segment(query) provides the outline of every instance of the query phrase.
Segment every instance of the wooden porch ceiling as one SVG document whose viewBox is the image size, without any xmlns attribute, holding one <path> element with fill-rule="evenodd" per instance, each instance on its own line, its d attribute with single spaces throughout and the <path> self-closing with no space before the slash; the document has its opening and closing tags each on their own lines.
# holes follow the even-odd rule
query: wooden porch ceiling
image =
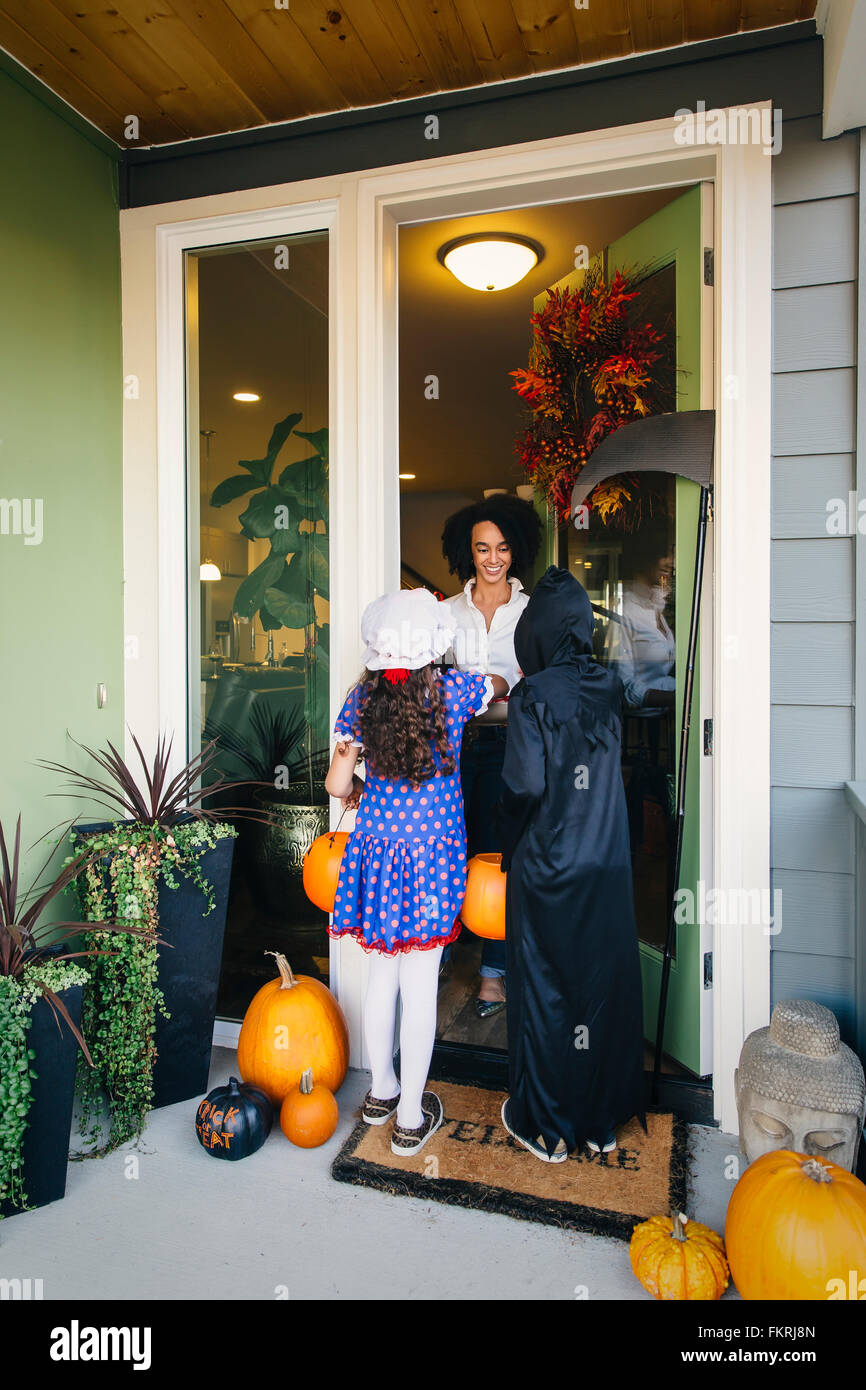
<svg viewBox="0 0 866 1390">
<path fill-rule="evenodd" d="M 121 146 L 156 145 L 561 69 L 812 18 L 816 0 L 590 0 L 583 9 L 569 0 L 317 0 L 0 0 L 0 46 Z M 138 117 L 138 139 L 129 140 L 124 122 L 130 115 Z"/>
</svg>

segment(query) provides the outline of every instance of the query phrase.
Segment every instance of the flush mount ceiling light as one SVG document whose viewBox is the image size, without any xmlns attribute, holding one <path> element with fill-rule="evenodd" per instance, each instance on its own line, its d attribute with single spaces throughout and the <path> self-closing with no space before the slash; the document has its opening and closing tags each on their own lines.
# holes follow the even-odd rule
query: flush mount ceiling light
<svg viewBox="0 0 866 1390">
<path fill-rule="evenodd" d="M 416 477 L 416 473 L 406 472 L 400 472 L 397 477 L 402 480 L 414 480 Z"/>
<path fill-rule="evenodd" d="M 470 288 L 482 291 L 498 291 L 509 288 L 523 279 L 544 257 L 544 248 L 533 239 L 515 234 L 494 232 L 469 235 L 452 239 L 438 249 L 437 258 L 460 282 Z"/>
<path fill-rule="evenodd" d="M 239 402 L 247 403 L 254 402 L 258 402 L 261 398 L 259 394 L 251 392 L 240 391 L 233 393 L 233 399 Z"/>
</svg>

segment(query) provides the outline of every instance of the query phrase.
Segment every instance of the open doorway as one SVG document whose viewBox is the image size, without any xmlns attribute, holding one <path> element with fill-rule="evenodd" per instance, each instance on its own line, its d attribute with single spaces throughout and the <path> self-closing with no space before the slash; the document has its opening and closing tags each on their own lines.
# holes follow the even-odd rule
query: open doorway
<svg viewBox="0 0 866 1390">
<path fill-rule="evenodd" d="M 652 1065 L 660 964 L 672 885 L 672 792 L 681 705 L 682 648 L 691 600 L 695 500 L 686 481 L 646 475 L 643 496 L 612 524 L 595 510 L 582 531 L 558 519 L 523 470 L 515 443 L 527 425 L 527 410 L 508 374 L 526 365 L 531 336 L 530 315 L 542 309 L 550 287 L 578 287 L 587 264 L 598 264 L 608 279 L 617 268 L 638 275 L 641 313 L 667 329 L 667 355 L 657 370 L 667 378 L 668 410 L 701 408 L 702 343 L 699 265 L 702 257 L 702 189 L 680 187 L 400 226 L 398 234 L 399 291 L 400 487 L 401 583 L 410 587 L 422 584 L 450 598 L 464 587 L 442 554 L 442 529 L 451 514 L 493 492 L 515 493 L 532 500 L 543 520 L 544 540 L 532 573 L 521 575 L 526 591 L 550 563 L 567 568 L 585 585 L 596 612 L 595 648 L 598 659 L 616 667 L 628 690 L 623 730 L 623 779 L 626 786 L 644 993 L 644 1022 L 648 1068 Z M 501 1075 L 508 1049 L 505 1009 L 483 1016 L 478 1004 L 482 968 L 490 949 L 465 929 L 452 949 L 440 982 L 436 1059 L 443 1073 Z M 671 1018 L 665 1030 L 664 1071 L 684 1077 L 707 1075 L 701 937 L 694 922 L 675 940 Z M 455 238 L 493 232 L 525 237 L 541 248 L 541 259 L 516 285 L 491 293 L 470 289 L 447 271 L 436 253 Z M 690 752 L 690 837 L 680 883 L 700 879 L 700 770 L 697 749 Z M 641 678 L 642 647 L 651 647 L 656 678 L 648 688 Z M 467 803 L 467 823 L 479 812 Z"/>
</svg>

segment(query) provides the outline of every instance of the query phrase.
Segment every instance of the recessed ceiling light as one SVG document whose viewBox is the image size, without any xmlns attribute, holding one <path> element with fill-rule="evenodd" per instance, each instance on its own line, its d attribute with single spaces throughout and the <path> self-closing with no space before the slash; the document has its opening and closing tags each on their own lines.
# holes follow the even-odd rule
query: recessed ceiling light
<svg viewBox="0 0 866 1390">
<path fill-rule="evenodd" d="M 413 480 L 416 478 L 416 474 L 407 472 L 402 472 L 398 474 L 398 479 L 409 480 Z"/>
<path fill-rule="evenodd" d="M 246 403 L 259 401 L 261 398 L 259 394 L 251 392 L 240 391 L 233 393 L 233 399 L 237 401 Z"/>
<path fill-rule="evenodd" d="M 463 236 L 445 243 L 437 252 L 437 258 L 464 286 L 481 291 L 499 291 L 519 283 L 543 258 L 544 248 L 533 239 L 513 234 L 492 232 Z"/>
</svg>

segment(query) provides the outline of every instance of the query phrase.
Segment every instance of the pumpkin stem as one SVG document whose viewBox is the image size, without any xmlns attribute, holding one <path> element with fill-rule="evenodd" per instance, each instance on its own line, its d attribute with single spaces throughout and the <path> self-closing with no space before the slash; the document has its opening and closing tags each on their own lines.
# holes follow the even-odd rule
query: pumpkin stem
<svg viewBox="0 0 866 1390">
<path fill-rule="evenodd" d="M 239 1089 L 238 1079 L 235 1077 L 231 1077 L 228 1084 L 228 1089 L 231 1094 L 236 1094 Z"/>
<path fill-rule="evenodd" d="M 814 1158 L 810 1158 L 801 1165 L 803 1173 L 817 1183 L 830 1183 L 833 1181 L 832 1176 L 828 1168 Z"/>
<path fill-rule="evenodd" d="M 685 1228 L 689 1218 L 683 1212 L 674 1212 L 672 1215 L 672 1238 L 682 1242 L 686 1241 Z"/>
<path fill-rule="evenodd" d="M 275 958 L 281 979 L 280 989 L 290 989 L 296 985 L 296 981 L 286 957 L 282 953 L 273 951 L 266 951 L 265 954 L 270 954 Z"/>
<path fill-rule="evenodd" d="M 313 1073 L 311 1067 L 302 1072 L 299 1085 L 299 1089 L 302 1094 L 308 1095 L 312 1092 L 313 1086 Z"/>
</svg>

